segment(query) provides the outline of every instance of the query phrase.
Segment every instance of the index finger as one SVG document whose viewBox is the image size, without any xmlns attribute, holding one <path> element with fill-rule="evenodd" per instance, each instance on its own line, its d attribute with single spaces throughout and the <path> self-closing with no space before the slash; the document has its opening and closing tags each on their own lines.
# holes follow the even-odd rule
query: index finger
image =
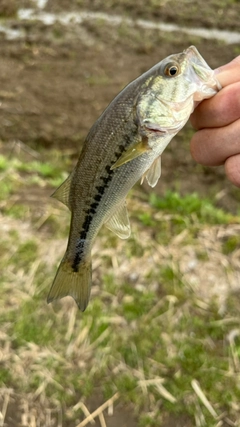
<svg viewBox="0 0 240 427">
<path fill-rule="evenodd" d="M 204 128 L 213 128 L 222 127 L 228 125 L 236 120 L 240 118 L 240 75 L 238 83 L 227 85 L 221 91 L 211 98 L 200 103 L 196 109 L 191 116 L 190 120 L 194 128 L 198 130 Z"/>
<path fill-rule="evenodd" d="M 240 55 L 233 60 L 231 62 L 220 67 L 215 70 L 215 75 L 216 77 L 219 81 L 222 87 L 228 86 L 229 85 L 240 81 Z"/>
</svg>

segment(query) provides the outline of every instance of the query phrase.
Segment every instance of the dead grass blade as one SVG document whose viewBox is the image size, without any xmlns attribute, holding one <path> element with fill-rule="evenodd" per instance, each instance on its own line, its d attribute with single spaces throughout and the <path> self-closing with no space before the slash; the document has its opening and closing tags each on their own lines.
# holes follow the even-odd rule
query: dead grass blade
<svg viewBox="0 0 240 427">
<path fill-rule="evenodd" d="M 103 413 L 102 411 L 99 415 L 99 419 L 101 426 L 102 427 L 107 427 Z"/>
<path fill-rule="evenodd" d="M 2 409 L 0 412 L 0 427 L 3 427 L 5 423 L 5 419 L 7 411 L 8 405 L 10 398 L 11 391 L 8 389 L 7 388 L 5 395 L 4 394 L 4 399 Z"/>
<path fill-rule="evenodd" d="M 100 414 L 107 408 L 112 405 L 114 401 L 115 401 L 119 398 L 120 394 L 120 393 L 117 392 L 117 393 L 112 396 L 112 397 L 99 407 L 91 414 L 84 420 L 79 424 L 75 427 L 82 427 L 86 426 L 89 422 L 91 422 L 93 418 L 99 417 L 99 421 L 100 419 Z M 101 427 L 104 427 L 107 425 L 102 424 L 101 423 Z M 105 422 L 104 418 L 101 419 Z"/>
<path fill-rule="evenodd" d="M 78 411 L 76 410 L 81 409 L 85 416 L 85 417 L 89 417 L 89 421 L 91 424 L 95 424 L 95 421 L 85 404 L 82 402 L 80 402 L 73 407 L 74 411 Z"/>
<path fill-rule="evenodd" d="M 164 379 L 160 378 L 156 378 L 154 379 L 146 380 L 142 380 L 138 381 L 138 383 L 142 388 L 143 384 L 146 386 L 153 385 L 157 390 L 162 397 L 167 400 L 171 402 L 171 403 L 175 403 L 177 401 L 175 397 L 163 386 Z"/>
<path fill-rule="evenodd" d="M 192 380 L 191 383 L 192 387 L 194 390 L 196 394 L 206 408 L 212 416 L 216 419 L 218 418 L 218 415 L 214 409 L 204 393 L 201 388 L 199 384 L 196 380 Z"/>
</svg>

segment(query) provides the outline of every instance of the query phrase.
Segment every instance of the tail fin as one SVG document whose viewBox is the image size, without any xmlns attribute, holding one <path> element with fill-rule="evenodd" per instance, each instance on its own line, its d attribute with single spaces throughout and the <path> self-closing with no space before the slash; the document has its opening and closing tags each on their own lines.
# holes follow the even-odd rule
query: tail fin
<svg viewBox="0 0 240 427">
<path fill-rule="evenodd" d="M 78 306 L 81 311 L 85 311 L 90 297 L 91 284 L 92 280 L 91 278 L 92 274 L 91 261 L 91 256 L 89 258 L 83 261 L 79 265 L 79 270 L 76 272 L 72 270 L 71 264 L 67 261 L 63 259 L 59 267 L 54 280 L 47 299 L 48 303 L 66 296 L 72 296 L 76 302 Z"/>
</svg>

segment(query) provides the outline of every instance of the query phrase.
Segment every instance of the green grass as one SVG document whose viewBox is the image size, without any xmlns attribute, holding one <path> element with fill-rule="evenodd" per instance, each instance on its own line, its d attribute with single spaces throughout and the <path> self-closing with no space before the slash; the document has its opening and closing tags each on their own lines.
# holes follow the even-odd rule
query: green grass
<svg viewBox="0 0 240 427">
<path fill-rule="evenodd" d="M 240 247 L 240 237 L 236 235 L 232 236 L 227 237 L 223 242 L 222 247 L 222 249 L 223 253 L 227 255 L 230 254 Z"/>
<path fill-rule="evenodd" d="M 0 254 L 0 267 L 2 272 L 0 280 L 0 304 L 1 340 L 4 356 L 0 369 L 0 387 L 12 387 L 14 395 L 31 402 L 41 401 L 46 408 L 57 408 L 60 404 L 65 408 L 62 424 L 77 423 L 85 417 L 82 411 L 71 409 L 80 402 L 87 406 L 99 395 L 103 402 L 119 392 L 118 400 L 123 405 L 130 405 L 132 414 L 142 427 L 162 427 L 168 416 L 175 423 L 184 419 L 194 426 L 217 426 L 218 421 L 199 397 L 193 387 L 194 379 L 217 415 L 232 422 L 239 420 L 240 406 L 239 372 L 240 368 L 239 301 L 231 292 L 230 283 L 237 280 L 236 255 L 239 250 L 239 219 L 218 208 L 215 203 L 194 193 L 183 196 L 179 193 L 167 191 L 162 198 L 151 193 L 147 200 L 134 189 L 128 203 L 131 216 L 132 236 L 128 241 L 120 241 L 106 229 L 102 229 L 94 247 L 93 293 L 86 313 L 80 313 L 72 300 L 66 299 L 52 306 L 46 304 L 46 297 L 60 259 L 64 253 L 70 216 L 62 207 L 47 197 L 39 199 L 39 206 L 25 204 L 24 197 L 34 191 L 48 189 L 65 177 L 69 165 L 65 165 L 62 155 L 52 164 L 54 153 L 48 153 L 42 161 L 0 157 L 0 176 L 4 191 L 1 201 L 2 228 Z M 213 291 L 208 272 L 209 268 L 216 282 L 221 281 L 221 298 Z M 36 209 L 42 211 L 36 220 Z M 21 197 L 16 197 L 21 189 Z M 24 192 L 21 186 L 24 180 Z"/>
<path fill-rule="evenodd" d="M 44 154 L 45 160 L 31 160 L 26 156 L 23 155 L 18 157 L 6 155 L 0 155 L 0 174 L 2 174 L 1 179 L 1 198 L 4 198 L 11 190 L 14 191 L 17 184 L 31 185 L 35 183 L 40 186 L 47 185 L 51 185 L 54 187 L 60 185 L 62 181 L 69 175 L 64 170 L 64 168 L 69 167 L 63 157 L 54 151 L 50 152 Z"/>
<path fill-rule="evenodd" d="M 214 206 L 214 201 L 206 198 L 200 198 L 197 193 L 187 194 L 186 196 L 182 196 L 177 192 L 167 191 L 162 199 L 153 193 L 150 196 L 150 204 L 154 207 L 161 210 L 174 214 L 176 219 L 181 223 L 186 223 L 186 225 L 196 222 L 197 219 L 200 223 L 211 224 L 228 224 L 234 217 L 225 211 Z"/>
</svg>

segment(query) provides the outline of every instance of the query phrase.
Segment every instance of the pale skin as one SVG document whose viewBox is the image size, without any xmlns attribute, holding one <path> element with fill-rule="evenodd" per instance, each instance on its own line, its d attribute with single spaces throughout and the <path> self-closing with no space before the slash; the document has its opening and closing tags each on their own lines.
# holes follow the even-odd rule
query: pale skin
<svg viewBox="0 0 240 427">
<path fill-rule="evenodd" d="M 197 131 L 194 135 L 190 144 L 190 148 L 192 156 L 198 163 L 208 166 L 213 166 L 224 165 L 226 175 L 231 182 L 238 187 L 240 187 L 240 55 L 231 62 L 218 68 L 216 76 L 223 88 L 216 96 L 202 102 L 195 110 L 190 119 L 193 126 Z"/>
</svg>

